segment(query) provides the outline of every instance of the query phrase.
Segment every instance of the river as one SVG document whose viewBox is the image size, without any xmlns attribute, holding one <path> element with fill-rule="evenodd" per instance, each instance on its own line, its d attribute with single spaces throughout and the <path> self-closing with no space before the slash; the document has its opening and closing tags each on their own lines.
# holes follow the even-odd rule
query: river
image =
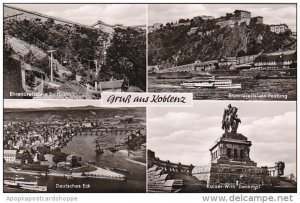
<svg viewBox="0 0 300 203">
<path fill-rule="evenodd" d="M 233 83 L 241 83 L 242 87 L 241 89 L 219 89 L 201 88 L 191 89 L 185 88 L 179 85 L 186 79 L 158 79 L 153 76 L 148 76 L 148 92 L 188 92 L 193 93 L 194 99 L 199 100 L 283 100 L 296 100 L 297 96 L 296 91 L 296 79 L 261 79 L 257 80 L 252 78 L 240 78 L 236 80 L 233 80 Z M 229 97 L 229 94 L 239 95 L 236 97 Z M 260 97 L 253 97 L 254 94 Z"/>
</svg>

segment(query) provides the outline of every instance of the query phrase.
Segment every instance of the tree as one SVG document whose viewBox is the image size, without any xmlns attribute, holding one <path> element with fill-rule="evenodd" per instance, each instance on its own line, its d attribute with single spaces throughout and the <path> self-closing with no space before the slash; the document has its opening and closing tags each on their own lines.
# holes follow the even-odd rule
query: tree
<svg viewBox="0 0 300 203">
<path fill-rule="evenodd" d="M 38 154 L 37 157 L 37 159 L 40 161 L 45 161 L 45 157 L 44 154 L 40 153 L 42 154 Z"/>
<path fill-rule="evenodd" d="M 297 67 L 297 63 L 293 62 L 292 62 L 289 67 L 292 69 L 296 69 Z"/>
<path fill-rule="evenodd" d="M 179 19 L 178 23 L 184 23 L 185 21 L 185 19 Z"/>
<path fill-rule="evenodd" d="M 23 152 L 20 157 L 22 161 L 22 163 L 24 163 L 25 165 L 26 161 L 28 163 L 33 163 L 33 159 L 29 151 L 27 150 Z"/>
<path fill-rule="evenodd" d="M 37 147 L 37 151 L 42 154 L 50 154 L 51 153 L 51 149 L 50 146 L 42 145 L 44 146 L 39 146 Z"/>
<path fill-rule="evenodd" d="M 170 29 L 171 28 L 171 24 L 169 23 L 167 23 L 166 26 L 167 29 Z"/>
<path fill-rule="evenodd" d="M 242 50 L 237 53 L 237 57 L 246 56 L 246 54 L 244 50 Z"/>
</svg>

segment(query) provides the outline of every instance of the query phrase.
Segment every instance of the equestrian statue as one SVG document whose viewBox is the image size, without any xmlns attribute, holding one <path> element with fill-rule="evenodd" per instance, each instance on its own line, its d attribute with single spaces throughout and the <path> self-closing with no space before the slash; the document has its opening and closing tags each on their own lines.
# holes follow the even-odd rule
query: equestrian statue
<svg viewBox="0 0 300 203">
<path fill-rule="evenodd" d="M 238 130 L 239 123 L 241 123 L 241 121 L 237 114 L 238 108 L 236 107 L 231 106 L 231 104 L 229 104 L 227 109 L 226 107 L 225 111 L 224 109 L 222 124 L 222 129 L 225 130 L 225 134 L 226 133 L 230 132 L 237 133 L 237 128 Z"/>
</svg>

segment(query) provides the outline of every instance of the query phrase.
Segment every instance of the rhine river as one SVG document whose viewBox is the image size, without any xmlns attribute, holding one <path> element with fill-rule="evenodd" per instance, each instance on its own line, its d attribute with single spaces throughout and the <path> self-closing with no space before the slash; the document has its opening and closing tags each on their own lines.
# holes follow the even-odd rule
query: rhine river
<svg viewBox="0 0 300 203">
<path fill-rule="evenodd" d="M 296 100 L 297 97 L 296 92 L 296 79 L 261 79 L 257 80 L 252 78 L 246 78 L 232 79 L 233 83 L 240 83 L 243 87 L 240 89 L 233 89 L 199 88 L 191 89 L 185 88 L 179 85 L 186 79 L 158 79 L 153 76 L 148 76 L 148 92 L 186 92 L 193 93 L 194 99 L 199 100 L 283 100 Z M 230 94 L 238 95 L 238 97 L 229 97 L 229 93 Z M 258 95 L 262 97 L 254 97 L 251 95 Z"/>
</svg>

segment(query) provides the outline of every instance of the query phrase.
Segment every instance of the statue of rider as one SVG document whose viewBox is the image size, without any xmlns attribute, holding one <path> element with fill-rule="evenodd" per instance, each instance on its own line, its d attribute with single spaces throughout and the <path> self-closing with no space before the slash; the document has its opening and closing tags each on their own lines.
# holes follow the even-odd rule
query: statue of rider
<svg viewBox="0 0 300 203">
<path fill-rule="evenodd" d="M 237 113 L 238 108 L 234 107 L 237 109 L 235 110 L 234 111 L 231 117 L 231 123 L 230 121 L 231 125 L 231 132 L 237 133 L 237 128 L 238 130 L 239 123 L 241 123 L 240 117 L 239 119 Z"/>
<path fill-rule="evenodd" d="M 225 133 L 227 133 L 229 130 L 230 125 L 228 125 L 230 120 L 229 121 L 230 117 L 230 116 L 233 110 L 233 108 L 230 103 L 228 106 L 228 108 L 224 109 L 222 124 L 222 129 L 225 129 Z"/>
<path fill-rule="evenodd" d="M 231 104 L 230 104 L 227 106 L 229 107 L 224 110 L 222 124 L 222 129 L 224 129 L 226 133 L 230 131 L 230 127 L 232 132 L 236 133 L 239 125 L 240 122 L 241 124 L 241 120 L 238 117 L 237 112 L 238 108 L 231 106 Z"/>
</svg>

